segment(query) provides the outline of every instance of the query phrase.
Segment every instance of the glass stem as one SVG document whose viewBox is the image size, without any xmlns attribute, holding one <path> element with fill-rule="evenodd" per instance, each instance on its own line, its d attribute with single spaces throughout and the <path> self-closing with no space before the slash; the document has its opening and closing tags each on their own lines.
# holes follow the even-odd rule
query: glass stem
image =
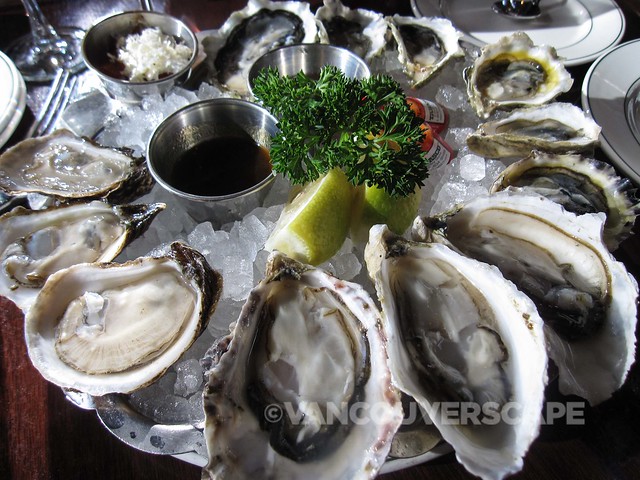
<svg viewBox="0 0 640 480">
<path fill-rule="evenodd" d="M 54 41 L 60 41 L 61 39 L 56 31 L 46 18 L 39 6 L 37 0 L 22 0 L 23 5 L 27 13 L 31 30 L 36 39 L 36 43 L 53 40 Z"/>
</svg>

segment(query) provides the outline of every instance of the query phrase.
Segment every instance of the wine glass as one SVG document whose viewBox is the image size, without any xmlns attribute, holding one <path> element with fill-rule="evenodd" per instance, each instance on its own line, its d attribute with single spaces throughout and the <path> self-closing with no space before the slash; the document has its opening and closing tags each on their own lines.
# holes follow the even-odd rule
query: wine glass
<svg viewBox="0 0 640 480">
<path fill-rule="evenodd" d="M 495 12 L 513 17 L 525 19 L 533 19 L 538 17 L 541 13 L 539 5 L 539 0 L 498 0 L 493 5 L 493 9 Z"/>
<path fill-rule="evenodd" d="M 31 33 L 15 40 L 8 47 L 6 53 L 12 60 L 26 81 L 35 82 L 43 82 L 52 80 L 59 69 L 64 69 L 74 73 L 85 67 L 81 53 L 81 44 L 84 34 L 82 29 L 71 27 L 62 27 L 57 30 L 50 24 L 42 12 L 36 0 L 21 0 L 25 9 L 29 20 Z"/>
</svg>

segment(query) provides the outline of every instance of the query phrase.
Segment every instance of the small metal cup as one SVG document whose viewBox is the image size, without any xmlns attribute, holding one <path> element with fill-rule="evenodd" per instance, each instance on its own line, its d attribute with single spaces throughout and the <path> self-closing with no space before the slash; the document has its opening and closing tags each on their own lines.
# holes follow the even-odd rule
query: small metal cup
<svg viewBox="0 0 640 480">
<path fill-rule="evenodd" d="M 112 97 L 128 103 L 138 103 L 145 95 L 154 94 L 163 94 L 173 86 L 187 80 L 198 53 L 198 43 L 194 33 L 181 21 L 169 15 L 160 12 L 138 11 L 130 11 L 108 17 L 96 23 L 88 29 L 82 43 L 82 54 L 85 62 L 89 68 L 97 74 L 108 94 Z M 160 29 L 164 34 L 173 36 L 179 39 L 192 50 L 192 54 L 187 65 L 176 73 L 155 81 L 143 82 L 132 82 L 111 76 L 103 67 L 109 63 L 109 54 L 116 55 L 116 44 L 118 39 L 148 27 L 155 27 Z"/>
<path fill-rule="evenodd" d="M 248 76 L 249 88 L 251 92 L 255 81 L 261 70 L 268 67 L 275 67 L 282 76 L 294 76 L 301 71 L 312 78 L 318 78 L 322 67 L 330 65 L 339 68 L 347 77 L 359 79 L 370 77 L 370 71 L 366 63 L 354 53 L 347 49 L 327 44 L 298 44 L 275 49 L 258 58 L 250 69 Z"/>
<path fill-rule="evenodd" d="M 269 149 L 271 144 L 271 138 L 278 132 L 277 121 L 267 110 L 254 103 L 238 99 L 221 98 L 194 103 L 182 108 L 165 119 L 155 130 L 148 143 L 147 154 L 147 164 L 151 174 L 162 187 L 173 194 L 177 202 L 197 221 L 210 221 L 216 226 L 241 218 L 259 205 L 266 196 L 275 178 L 273 172 L 253 186 L 244 190 L 225 195 L 215 196 L 198 195 L 182 191 L 172 184 L 171 177 L 174 167 L 181 154 L 204 141 L 215 137 L 236 136 L 249 136 L 259 145 Z M 211 162 L 235 163 L 235 158 L 224 158 L 211 151 Z"/>
</svg>

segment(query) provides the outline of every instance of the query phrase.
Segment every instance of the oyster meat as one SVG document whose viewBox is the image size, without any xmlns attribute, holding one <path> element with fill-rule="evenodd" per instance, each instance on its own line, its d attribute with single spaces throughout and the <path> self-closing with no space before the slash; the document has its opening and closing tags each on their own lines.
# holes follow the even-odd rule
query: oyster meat
<svg viewBox="0 0 640 480">
<path fill-rule="evenodd" d="M 64 201 L 80 199 L 88 200 L 104 198 L 114 203 L 125 202 L 147 193 L 153 185 L 153 180 L 147 169 L 144 157 L 134 158 L 127 151 L 103 147 L 86 138 L 81 138 L 64 128 L 49 135 L 23 140 L 0 155 L 0 189 L 9 195 L 19 195 L 33 192 L 54 197 Z"/>
<path fill-rule="evenodd" d="M 82 263 L 60 270 L 49 277 L 26 316 L 25 333 L 29 357 L 45 379 L 60 386 L 99 396 L 109 393 L 129 393 L 152 382 L 166 371 L 189 347 L 205 327 L 216 306 L 222 287 L 222 277 L 209 266 L 201 254 L 182 243 L 174 242 L 165 256 L 143 257 L 124 263 Z"/>
<path fill-rule="evenodd" d="M 385 340 L 377 307 L 361 286 L 338 279 L 321 270 L 300 263 L 274 251 L 268 259 L 266 277 L 251 293 L 230 336 L 224 338 L 212 348 L 213 363 L 204 393 L 205 429 L 209 462 L 203 471 L 203 478 L 230 479 L 259 478 L 361 479 L 374 478 L 385 460 L 393 437 L 403 418 L 400 396 L 393 386 L 388 368 Z"/>
<path fill-rule="evenodd" d="M 614 259 L 604 245 L 601 234 L 604 214 L 586 214 L 578 216 L 565 210 L 562 206 L 542 196 L 506 190 L 484 197 L 479 197 L 438 218 L 417 218 L 413 227 L 414 238 L 447 242 L 468 256 L 494 265 L 532 299 L 545 323 L 549 355 L 559 367 L 559 385 L 561 393 L 578 395 L 595 405 L 609 398 L 624 382 L 635 355 L 635 333 L 638 293 L 637 283 L 622 264 Z"/>
<path fill-rule="evenodd" d="M 510 165 L 499 175 L 491 188 L 492 193 L 509 188 L 516 188 L 542 195 L 562 205 L 566 210 L 578 214 L 603 212 L 606 216 L 603 231 L 603 239 L 610 251 L 615 250 L 621 242 L 630 235 L 640 208 L 640 203 L 635 195 L 636 189 L 628 179 L 619 177 L 612 166 L 598 160 L 578 155 L 557 155 L 533 151 L 529 156 Z"/>
<path fill-rule="evenodd" d="M 465 55 L 459 43 L 462 33 L 455 29 L 449 19 L 433 17 L 410 17 L 397 15 L 387 17 L 392 34 L 397 46 L 398 59 L 405 73 L 410 79 L 412 88 L 417 88 L 425 83 L 442 67 L 452 58 Z"/>
<path fill-rule="evenodd" d="M 543 324 L 532 301 L 502 276 L 497 268 L 466 257 L 441 244 L 411 242 L 393 233 L 383 224 L 371 228 L 365 256 L 368 271 L 374 282 L 383 309 L 392 378 L 402 391 L 414 397 L 429 415 L 445 440 L 454 448 L 458 460 L 472 473 L 486 479 L 499 479 L 522 469 L 524 456 L 539 431 L 546 378 L 547 357 L 544 340 Z M 515 405 L 518 413 L 508 419 L 501 415 Z M 452 408 L 445 412 L 445 405 Z"/>
<path fill-rule="evenodd" d="M 352 9 L 344 5 L 338 0 L 324 0 L 323 6 L 319 7 L 316 13 L 316 17 L 320 22 L 320 28 L 325 31 L 320 33 L 321 38 L 327 37 L 328 43 L 348 49 L 368 62 L 382 53 L 387 43 L 388 24 L 383 15 L 374 11 L 363 9 Z"/>
<path fill-rule="evenodd" d="M 318 33 L 317 23 L 308 3 L 292 1 L 249 0 L 245 8 L 231 14 L 219 30 L 201 40 L 213 74 L 212 80 L 223 89 L 244 97 L 249 94 L 248 71 L 257 59 L 269 51 L 281 46 L 316 42 Z"/>
<path fill-rule="evenodd" d="M 544 106 L 519 109 L 512 112 L 506 117 L 481 124 L 476 131 L 467 137 L 467 145 L 474 152 L 484 157 L 499 158 L 525 156 L 535 150 L 551 153 L 569 153 L 592 152 L 598 141 L 601 128 L 577 106 L 568 103 L 554 102 Z"/>
<path fill-rule="evenodd" d="M 107 262 L 112 260 L 131 242 L 144 232 L 158 213 L 167 206 L 162 203 L 143 205 L 130 205 L 112 206 L 100 201 L 53 207 L 43 210 L 29 210 L 19 206 L 0 218 L 0 294 L 10 299 L 26 312 L 48 277 L 57 271 L 78 263 L 89 262 Z"/>
<path fill-rule="evenodd" d="M 480 118 L 487 118 L 495 109 L 508 110 L 518 107 L 534 106 L 546 104 L 562 93 L 568 91 L 574 82 L 564 66 L 553 47 L 541 45 L 537 47 L 525 32 L 517 32 L 511 35 L 502 37 L 498 42 L 483 46 L 481 54 L 465 72 L 469 101 Z"/>
</svg>

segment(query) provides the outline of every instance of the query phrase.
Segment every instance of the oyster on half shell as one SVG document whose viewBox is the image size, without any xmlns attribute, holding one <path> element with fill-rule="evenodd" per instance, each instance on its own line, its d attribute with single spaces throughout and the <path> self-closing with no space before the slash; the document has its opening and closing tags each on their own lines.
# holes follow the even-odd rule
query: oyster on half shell
<svg viewBox="0 0 640 480">
<path fill-rule="evenodd" d="M 190 346 L 204 329 L 215 309 L 222 287 L 222 277 L 211 268 L 200 253 L 184 244 L 175 241 L 166 255 L 154 257 L 143 257 L 124 263 L 82 263 L 60 270 L 49 277 L 26 316 L 25 335 L 30 359 L 45 379 L 59 386 L 99 396 L 109 393 L 129 393 L 152 382 L 166 371 Z"/>
<path fill-rule="evenodd" d="M 464 52 L 458 43 L 463 34 L 457 30 L 448 19 L 435 17 L 409 17 L 396 15 L 387 18 L 392 35 L 395 40 L 398 53 L 398 59 L 405 73 L 410 79 L 412 88 L 417 88 L 425 83 L 441 68 L 454 57 L 464 56 Z"/>
<path fill-rule="evenodd" d="M 203 478 L 232 479 L 274 478 L 291 479 L 364 479 L 374 478 L 384 462 L 394 435 L 403 418 L 400 397 L 391 382 L 379 311 L 365 290 L 359 285 L 338 279 L 321 270 L 305 265 L 274 251 L 268 259 L 266 277 L 250 294 L 230 336 L 225 337 L 211 348 L 213 363 L 204 392 L 205 430 L 209 462 L 203 471 Z"/>
<path fill-rule="evenodd" d="M 23 140 L 0 155 L 0 190 L 12 196 L 33 192 L 54 197 L 63 201 L 78 200 L 106 199 L 114 203 L 125 202 L 147 193 L 153 185 L 153 180 L 147 169 L 144 157 L 133 158 L 128 151 L 109 148 L 99 145 L 86 138 L 81 138 L 69 131 L 62 129 L 54 132 L 50 135 Z"/>
<path fill-rule="evenodd" d="M 578 214 L 603 212 L 606 216 L 603 231 L 603 239 L 609 250 L 614 251 L 622 241 L 630 235 L 640 208 L 640 203 L 635 195 L 636 189 L 628 179 L 619 177 L 612 166 L 598 160 L 578 155 L 557 155 L 533 151 L 529 156 L 510 165 L 498 176 L 491 188 L 491 194 L 511 187 L 542 195 L 562 205 L 566 210 Z"/>
<path fill-rule="evenodd" d="M 313 43 L 317 41 L 318 30 L 316 20 L 307 2 L 285 1 L 249 0 L 246 7 L 231 14 L 219 30 L 204 38 L 202 42 L 213 76 L 212 80 L 223 89 L 244 97 L 249 94 L 248 71 L 257 59 L 269 51 L 281 46 L 305 43 Z"/>
<path fill-rule="evenodd" d="M 506 117 L 481 124 L 476 131 L 467 137 L 467 145 L 474 152 L 484 157 L 497 158 L 525 156 L 534 150 L 560 154 L 565 153 L 592 152 L 598 141 L 601 128 L 577 106 L 568 103 L 554 102 L 545 106 L 519 109 L 512 112 Z"/>
<path fill-rule="evenodd" d="M 468 256 L 497 266 L 503 274 L 532 299 L 545 323 L 549 355 L 559 367 L 559 385 L 561 393 L 578 395 L 595 405 L 609 398 L 624 382 L 635 355 L 635 334 L 638 294 L 638 285 L 621 262 L 616 261 L 606 248 L 601 236 L 604 214 L 575 215 L 553 201 L 539 195 L 507 190 L 483 197 L 479 197 L 438 218 L 416 218 L 412 233 L 414 238 L 447 242 Z"/>
<path fill-rule="evenodd" d="M 26 312 L 48 277 L 57 271 L 78 263 L 89 262 L 107 262 L 112 260 L 131 242 L 145 232 L 156 215 L 166 207 L 164 203 L 112 206 L 100 201 L 54 207 L 43 210 L 29 210 L 19 206 L 0 218 L 0 294 L 10 299 Z"/>
<path fill-rule="evenodd" d="M 365 253 L 365 260 L 383 309 L 391 370 L 394 383 L 404 392 L 414 397 L 425 410 L 446 441 L 454 448 L 458 460 L 472 473 L 486 479 L 499 479 L 522 469 L 523 458 L 539 431 L 546 378 L 547 357 L 544 341 L 543 324 L 532 301 L 502 276 L 497 268 L 463 256 L 443 244 L 411 242 L 393 233 L 384 225 L 375 225 L 371 230 Z M 517 413 L 507 420 L 500 414 L 516 405 Z M 444 411 L 445 405 L 452 406 L 458 413 Z"/>
<path fill-rule="evenodd" d="M 350 50 L 368 62 L 383 52 L 388 40 L 387 36 L 389 28 L 386 20 L 382 14 L 367 9 L 352 9 L 344 5 L 338 0 L 324 0 L 323 6 L 319 7 L 315 15 L 320 22 L 320 28 L 325 30 L 321 37 L 326 36 L 330 44 L 339 46 Z"/>
<path fill-rule="evenodd" d="M 480 118 L 487 118 L 495 109 L 506 110 L 521 107 L 541 105 L 548 103 L 562 93 L 568 91 L 574 82 L 552 46 L 535 45 L 525 32 L 517 32 L 511 35 L 502 37 L 498 42 L 484 46 L 480 55 L 464 73 L 470 102 Z"/>
</svg>

